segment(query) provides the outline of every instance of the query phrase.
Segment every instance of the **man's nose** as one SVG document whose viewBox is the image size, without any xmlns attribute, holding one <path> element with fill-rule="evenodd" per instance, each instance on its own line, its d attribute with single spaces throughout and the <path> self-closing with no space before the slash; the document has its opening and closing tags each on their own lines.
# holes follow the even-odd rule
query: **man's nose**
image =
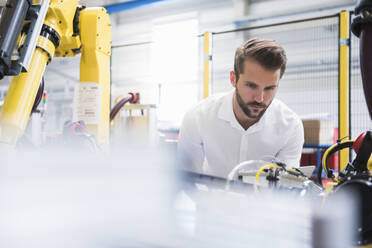
<svg viewBox="0 0 372 248">
<path fill-rule="evenodd" d="M 260 103 L 264 101 L 264 92 L 262 90 L 258 90 L 255 96 L 255 100 L 254 98 L 255 101 Z"/>
</svg>

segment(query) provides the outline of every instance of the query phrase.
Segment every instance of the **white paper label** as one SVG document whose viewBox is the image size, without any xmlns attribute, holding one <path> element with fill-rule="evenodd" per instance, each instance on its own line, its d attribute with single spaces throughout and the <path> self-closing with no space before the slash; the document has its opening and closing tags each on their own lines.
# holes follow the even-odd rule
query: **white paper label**
<svg viewBox="0 0 372 248">
<path fill-rule="evenodd" d="M 93 82 L 78 83 L 75 88 L 74 97 L 74 106 L 73 121 L 83 121 L 87 124 L 100 124 L 101 114 L 101 100 L 102 92 L 101 85 L 97 83 Z"/>
</svg>

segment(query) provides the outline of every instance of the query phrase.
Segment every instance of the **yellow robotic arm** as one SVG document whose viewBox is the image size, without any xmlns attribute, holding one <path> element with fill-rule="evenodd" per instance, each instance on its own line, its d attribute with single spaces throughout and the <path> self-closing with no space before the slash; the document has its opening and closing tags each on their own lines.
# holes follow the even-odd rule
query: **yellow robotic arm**
<svg viewBox="0 0 372 248">
<path fill-rule="evenodd" d="M 82 53 L 80 67 L 80 82 L 75 95 L 75 120 L 83 120 L 87 125 L 88 131 L 95 136 L 100 146 L 107 147 L 109 140 L 109 119 L 110 83 L 111 27 L 109 17 L 104 8 L 84 8 L 78 5 L 78 0 L 51 0 L 49 4 L 28 70 L 14 77 L 12 81 L 0 112 L 0 145 L 14 147 L 17 141 L 25 130 L 41 79 L 46 66 L 54 57 L 62 57 L 73 56 L 80 52 Z M 23 32 L 18 39 L 18 47 L 24 49 L 29 32 Z M 26 20 L 23 25 L 23 30 L 34 26 Z M 15 1 L 9 1 L 7 8 L 14 6 Z"/>
</svg>

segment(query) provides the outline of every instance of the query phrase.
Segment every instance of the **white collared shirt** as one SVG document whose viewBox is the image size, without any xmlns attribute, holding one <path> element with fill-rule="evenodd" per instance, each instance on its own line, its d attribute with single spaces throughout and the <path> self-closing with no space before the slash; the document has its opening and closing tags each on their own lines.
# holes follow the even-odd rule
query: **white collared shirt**
<svg viewBox="0 0 372 248">
<path fill-rule="evenodd" d="M 242 162 L 249 160 L 262 160 L 266 156 L 273 156 L 290 167 L 299 167 L 299 163 L 304 142 L 304 132 L 302 123 L 299 117 L 283 103 L 279 99 L 274 99 L 260 120 L 246 130 L 240 125 L 235 116 L 233 110 L 233 97 L 235 90 L 223 95 L 216 95 L 202 101 L 188 111 L 184 117 L 180 130 L 178 145 L 178 153 L 186 162 L 187 169 L 200 173 L 223 177 L 227 177 L 228 173 L 237 165 Z"/>
</svg>

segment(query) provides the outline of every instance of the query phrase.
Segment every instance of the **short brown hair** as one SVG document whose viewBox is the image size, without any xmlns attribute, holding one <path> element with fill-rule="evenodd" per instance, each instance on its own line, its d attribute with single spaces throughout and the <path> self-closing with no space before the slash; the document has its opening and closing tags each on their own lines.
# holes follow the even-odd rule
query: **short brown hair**
<svg viewBox="0 0 372 248">
<path fill-rule="evenodd" d="M 235 55 L 234 70 L 236 77 L 237 82 L 240 74 L 243 73 L 243 67 L 244 61 L 248 58 L 253 59 L 266 69 L 271 70 L 275 70 L 280 69 L 280 79 L 285 72 L 286 64 L 287 60 L 285 51 L 275 40 L 254 38 L 249 40 L 242 46 L 237 48 Z"/>
</svg>

